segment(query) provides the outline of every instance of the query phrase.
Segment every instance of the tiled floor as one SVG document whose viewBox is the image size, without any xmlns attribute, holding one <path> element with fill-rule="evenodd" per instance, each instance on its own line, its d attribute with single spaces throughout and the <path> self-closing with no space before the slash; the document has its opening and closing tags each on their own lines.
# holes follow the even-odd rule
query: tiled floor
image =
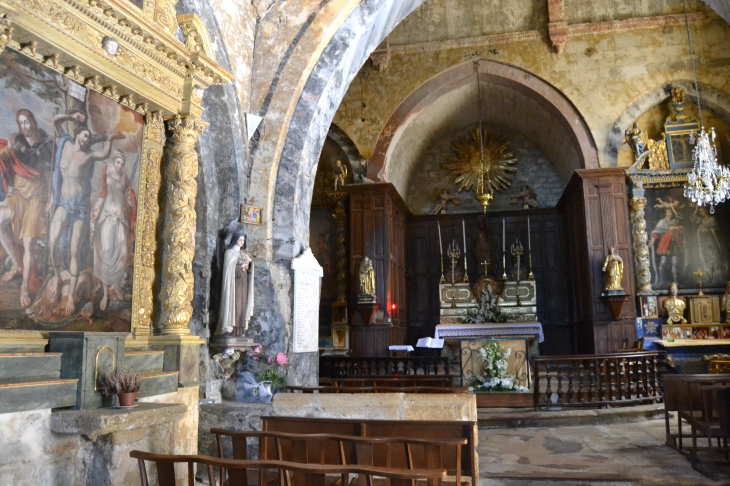
<svg viewBox="0 0 730 486">
<path fill-rule="evenodd" d="M 663 420 L 651 420 L 646 422 L 588 426 L 480 429 L 478 449 L 480 460 L 480 486 L 544 484 L 619 486 L 638 485 L 730 485 L 730 468 L 726 465 L 719 468 L 718 480 L 714 481 L 691 468 L 688 458 L 665 445 L 665 428 Z"/>
</svg>

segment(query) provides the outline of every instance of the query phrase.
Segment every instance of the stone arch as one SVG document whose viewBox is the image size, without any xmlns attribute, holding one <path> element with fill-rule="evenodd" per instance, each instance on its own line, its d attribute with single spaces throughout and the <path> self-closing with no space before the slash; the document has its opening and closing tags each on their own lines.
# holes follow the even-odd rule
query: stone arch
<svg viewBox="0 0 730 486">
<path fill-rule="evenodd" d="M 646 92 L 634 100 L 615 121 L 610 131 L 604 151 L 604 159 L 607 167 L 617 167 L 618 154 L 622 144 L 625 131 L 638 117 L 647 111 L 664 102 L 670 97 L 672 88 L 680 87 L 685 90 L 687 101 L 693 104 L 697 105 L 697 93 L 694 82 L 690 80 L 675 80 L 656 87 Z M 700 102 L 702 107 L 709 108 L 726 123 L 730 126 L 730 95 L 704 83 L 698 83 L 700 90 Z"/>
<path fill-rule="evenodd" d="M 346 155 L 350 166 L 356 175 L 358 173 L 363 174 L 368 162 L 362 157 L 356 145 L 349 135 L 336 125 L 332 123 L 326 136 L 329 138 L 341 148 Z"/>
<path fill-rule="evenodd" d="M 478 66 L 481 83 L 491 83 L 509 88 L 539 104 L 565 132 L 570 141 L 577 157 L 577 166 L 568 168 L 570 173 L 576 168 L 599 168 L 599 163 L 595 143 L 585 120 L 576 108 L 559 90 L 535 75 L 515 66 L 486 60 L 479 60 Z M 452 67 L 434 76 L 416 89 L 399 105 L 382 130 L 368 164 L 367 178 L 378 181 L 388 181 L 388 162 L 393 149 L 404 130 L 413 119 L 434 101 L 467 85 L 476 83 L 474 62 L 468 61 Z"/>
</svg>

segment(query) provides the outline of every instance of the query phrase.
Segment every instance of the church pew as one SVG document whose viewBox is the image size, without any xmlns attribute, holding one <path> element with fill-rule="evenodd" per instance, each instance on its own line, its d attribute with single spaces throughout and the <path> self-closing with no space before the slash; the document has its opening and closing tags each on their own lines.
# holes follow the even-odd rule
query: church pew
<svg viewBox="0 0 730 486">
<path fill-rule="evenodd" d="M 152 462 L 156 465 L 159 486 L 177 486 L 174 464 L 187 464 L 188 486 L 195 486 L 194 464 L 206 465 L 210 486 L 223 485 L 223 475 L 220 482 L 216 479 L 215 469 L 226 468 L 229 477 L 228 486 L 244 486 L 248 484 L 249 470 L 275 470 L 281 486 L 325 486 L 327 476 L 339 475 L 344 485 L 349 484 L 349 475 L 357 475 L 365 478 L 366 486 L 373 486 L 373 478 L 386 478 L 386 485 L 401 486 L 409 485 L 414 486 L 423 481 L 429 486 L 440 486 L 447 472 L 442 469 L 414 469 L 408 470 L 379 467 L 351 465 L 344 466 L 334 465 L 306 464 L 272 460 L 231 460 L 198 455 L 163 455 L 134 450 L 130 452 L 130 457 L 137 459 L 142 486 L 150 486 L 145 461 Z M 261 482 L 258 486 L 265 486 Z"/>
<path fill-rule="evenodd" d="M 478 486 L 478 463 L 476 459 L 477 429 L 475 421 L 440 421 L 394 420 L 341 419 L 273 416 L 261 416 L 263 431 L 296 433 L 301 434 L 331 434 L 368 437 L 385 437 L 431 439 L 466 439 L 467 441 L 461 448 L 461 477 L 470 477 L 473 485 Z M 451 471 L 457 469 L 458 455 L 450 447 L 442 452 L 443 467 Z M 394 459 L 398 464 L 405 465 L 405 458 L 396 454 Z M 415 467 L 421 467 L 416 462 Z"/>
<path fill-rule="evenodd" d="M 461 484 L 462 447 L 468 443 L 466 438 L 436 438 L 422 439 L 410 437 L 368 437 L 332 434 L 310 434 L 264 431 L 236 431 L 214 428 L 209 431 L 215 435 L 220 457 L 225 458 L 224 438 L 230 439 L 232 459 L 248 460 L 248 438 L 258 438 L 258 460 L 279 460 L 310 464 L 358 465 L 412 469 L 416 467 L 423 469 L 446 469 L 448 474 L 454 475 L 454 484 Z M 451 455 L 451 451 L 456 455 L 455 468 L 449 469 L 444 458 L 445 454 Z"/>
<path fill-rule="evenodd" d="M 326 386 L 306 387 L 298 386 L 287 386 L 286 389 L 293 393 L 458 393 L 467 393 L 470 387 L 449 387 L 427 386 L 393 387 L 395 386 Z"/>
</svg>

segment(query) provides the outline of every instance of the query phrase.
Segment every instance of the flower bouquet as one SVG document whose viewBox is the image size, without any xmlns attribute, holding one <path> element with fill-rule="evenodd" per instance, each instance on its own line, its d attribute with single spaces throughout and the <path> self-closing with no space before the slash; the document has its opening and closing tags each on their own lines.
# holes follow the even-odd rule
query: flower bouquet
<svg viewBox="0 0 730 486">
<path fill-rule="evenodd" d="M 267 355 L 263 352 L 263 348 L 260 344 L 249 353 L 246 366 L 247 371 L 243 373 L 244 385 L 243 383 L 244 390 L 252 396 L 257 401 L 269 402 L 277 388 L 283 388 L 287 386 L 286 375 L 286 369 L 289 365 L 287 354 L 279 352 L 274 355 Z"/>
<path fill-rule="evenodd" d="M 498 295 L 494 291 L 492 285 L 488 284 L 482 288 L 481 298 L 478 307 L 474 309 L 469 309 L 465 317 L 461 319 L 463 323 L 499 323 L 508 321 L 508 316 L 502 313 L 500 308 L 497 304 Z"/>
<path fill-rule="evenodd" d="M 511 353 L 511 349 L 500 345 L 497 341 L 493 340 L 486 341 L 478 350 L 477 355 L 483 368 L 482 375 L 473 376 L 471 380 L 473 384 L 471 386 L 472 391 L 530 391 L 527 387 L 514 384 L 514 377 L 506 372 L 508 364 L 507 360 Z"/>
</svg>

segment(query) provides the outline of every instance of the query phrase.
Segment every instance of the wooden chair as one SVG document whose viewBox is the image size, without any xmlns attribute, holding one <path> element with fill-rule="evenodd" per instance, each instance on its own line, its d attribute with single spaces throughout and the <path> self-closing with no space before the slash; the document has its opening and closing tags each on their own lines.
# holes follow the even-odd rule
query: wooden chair
<svg viewBox="0 0 730 486">
<path fill-rule="evenodd" d="M 176 481 L 174 465 L 180 463 L 187 464 L 189 486 L 194 486 L 195 480 L 193 472 L 195 463 L 205 465 L 208 471 L 210 486 L 223 485 L 216 480 L 215 468 L 225 468 L 228 472 L 230 486 L 247 486 L 248 470 L 253 469 L 276 470 L 281 484 L 285 486 L 324 486 L 327 475 L 339 475 L 342 479 L 342 484 L 350 484 L 349 475 L 356 475 L 364 477 L 366 486 L 373 486 L 373 478 L 384 478 L 387 484 L 393 486 L 416 486 L 416 482 L 424 482 L 429 486 L 440 486 L 447 471 L 434 469 L 426 470 L 421 469 L 401 470 L 386 468 L 351 465 L 327 465 L 305 464 L 271 460 L 259 460 L 255 461 L 223 459 L 196 455 L 162 455 L 133 450 L 129 456 L 138 460 L 142 486 L 149 486 L 145 461 L 154 462 L 157 468 L 158 482 L 159 486 L 176 486 Z"/>
<path fill-rule="evenodd" d="M 691 437 L 691 434 L 683 434 L 683 423 L 687 423 L 687 416 L 692 414 L 694 406 L 696 411 L 700 411 L 699 383 L 710 383 L 717 382 L 717 376 L 706 374 L 687 375 L 675 374 L 668 374 L 664 377 L 664 397 L 666 440 L 666 445 L 686 454 L 690 452 L 683 448 L 683 439 Z M 674 412 L 677 417 L 677 434 L 672 433 L 670 423 L 670 412 Z M 687 380 L 691 380 L 693 385 L 688 387 Z"/>
<path fill-rule="evenodd" d="M 232 458 L 239 460 L 248 459 L 247 438 L 258 438 L 259 460 L 281 460 L 290 462 L 310 464 L 356 465 L 408 469 L 446 469 L 448 474 L 453 475 L 455 484 L 460 486 L 462 473 L 462 447 L 468 444 L 466 438 L 425 439 L 402 437 L 368 437 L 334 434 L 306 434 L 265 431 L 236 431 L 214 428 L 210 430 L 216 437 L 220 457 L 225 458 L 224 436 L 230 438 Z M 452 451 L 455 455 L 455 465 L 445 459 L 445 451 Z M 263 473 L 259 470 L 258 485 L 263 483 Z M 267 481 L 274 481 L 276 477 L 269 477 Z"/>
<path fill-rule="evenodd" d="M 707 384 L 699 383 L 699 394 L 701 398 L 701 415 L 692 414 L 689 419 L 692 432 L 691 464 L 694 469 L 715 480 L 715 452 L 723 452 L 727 462 L 730 449 L 727 444 L 730 437 L 730 384 Z M 698 433 L 707 439 L 710 468 L 707 470 L 699 465 L 697 439 Z M 713 448 L 713 439 L 717 439 L 717 448 Z"/>
<path fill-rule="evenodd" d="M 716 355 L 703 356 L 703 361 L 707 362 L 707 373 L 711 374 L 730 373 L 730 355 L 724 354 L 714 354 Z"/>
</svg>

